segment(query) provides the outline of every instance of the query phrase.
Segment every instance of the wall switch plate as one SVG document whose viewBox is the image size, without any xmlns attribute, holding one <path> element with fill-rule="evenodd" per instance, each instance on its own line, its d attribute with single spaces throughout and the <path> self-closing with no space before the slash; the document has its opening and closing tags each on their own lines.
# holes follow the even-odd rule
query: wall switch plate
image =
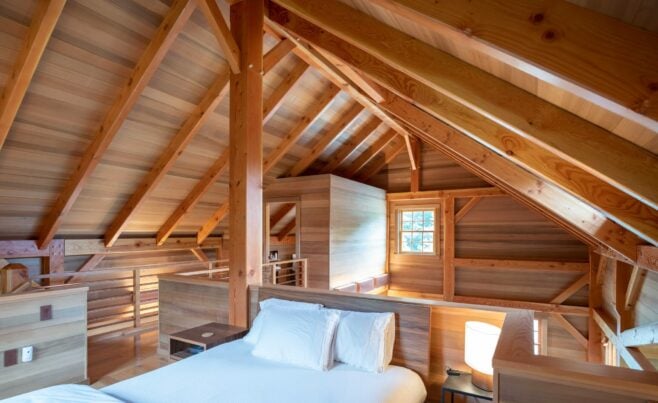
<svg viewBox="0 0 658 403">
<path fill-rule="evenodd" d="M 52 318 L 52 305 L 45 305 L 40 307 L 40 321 L 44 321 L 53 319 Z"/>
<path fill-rule="evenodd" d="M 4 353 L 4 367 L 7 367 L 15 365 L 18 363 L 17 357 L 18 353 L 17 349 L 14 349 L 10 350 L 6 350 Z"/>
<path fill-rule="evenodd" d="M 21 362 L 31 362 L 33 359 L 33 353 L 34 351 L 33 346 L 26 346 L 28 347 L 23 347 L 21 350 Z"/>
</svg>

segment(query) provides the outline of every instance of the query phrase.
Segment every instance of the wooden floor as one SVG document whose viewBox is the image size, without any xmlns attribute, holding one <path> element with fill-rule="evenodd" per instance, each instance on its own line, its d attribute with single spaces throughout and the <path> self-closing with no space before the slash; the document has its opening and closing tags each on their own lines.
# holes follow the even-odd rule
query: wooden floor
<svg viewBox="0 0 658 403">
<path fill-rule="evenodd" d="M 157 355 L 157 331 L 141 334 L 138 341 L 134 337 L 116 338 L 102 341 L 90 342 L 88 350 L 88 360 L 89 366 L 88 370 L 90 383 L 93 387 L 100 388 L 141 374 L 169 364 L 168 360 Z"/>
</svg>

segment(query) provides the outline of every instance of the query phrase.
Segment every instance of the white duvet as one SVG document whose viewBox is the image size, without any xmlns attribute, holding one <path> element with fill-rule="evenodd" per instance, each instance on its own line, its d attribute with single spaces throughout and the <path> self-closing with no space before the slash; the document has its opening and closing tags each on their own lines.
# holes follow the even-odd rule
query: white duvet
<svg viewBox="0 0 658 403">
<path fill-rule="evenodd" d="M 371 402 L 412 403 L 423 402 L 426 397 L 426 390 L 420 377 L 412 371 L 402 367 L 390 366 L 382 373 L 370 373 L 340 364 L 325 372 L 300 368 L 258 358 L 251 355 L 251 345 L 239 340 L 213 348 L 208 351 L 140 376 L 103 388 L 104 392 L 123 401 L 136 403 L 199 402 L 255 403 L 324 402 L 346 403 L 351 402 L 367 403 Z"/>
<path fill-rule="evenodd" d="M 426 401 L 426 390 L 420 377 L 412 371 L 401 367 L 390 366 L 382 373 L 370 373 L 340 364 L 325 372 L 295 367 L 254 357 L 251 353 L 251 345 L 238 340 L 214 348 L 208 351 L 156 370 L 107 387 L 99 391 L 81 385 L 63 385 L 34 392 L 14 398 L 11 403 L 107 402 L 112 403 L 119 401 L 133 403 L 202 403 L 206 402 L 247 403 L 290 403 L 295 402 L 316 403 L 418 403 Z"/>
</svg>

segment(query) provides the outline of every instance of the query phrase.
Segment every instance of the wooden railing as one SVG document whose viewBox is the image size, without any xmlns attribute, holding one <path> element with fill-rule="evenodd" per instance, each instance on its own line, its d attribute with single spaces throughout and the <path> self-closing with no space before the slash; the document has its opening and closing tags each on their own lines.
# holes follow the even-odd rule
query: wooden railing
<svg viewBox="0 0 658 403">
<path fill-rule="evenodd" d="M 94 281 L 105 281 L 108 275 L 126 273 L 132 273 L 130 284 L 124 284 L 119 287 L 128 289 L 132 287 L 132 300 L 128 304 L 112 305 L 112 298 L 122 301 L 122 298 L 113 297 L 107 297 L 107 308 L 117 307 L 117 313 L 109 315 L 101 320 L 90 320 L 88 327 L 88 335 L 97 339 L 103 339 L 119 336 L 136 336 L 142 333 L 157 329 L 158 311 L 157 281 L 146 284 L 143 283 L 143 277 L 157 274 L 165 270 L 169 273 L 184 276 L 207 276 L 214 280 L 228 280 L 228 260 L 209 260 L 202 263 L 197 260 L 191 261 L 140 265 L 83 271 L 45 274 L 31 276 L 29 280 L 35 284 L 45 279 L 49 279 L 52 285 L 32 287 L 42 289 L 53 289 L 83 284 L 91 287 L 93 292 Z M 201 264 L 206 264 L 207 268 L 202 270 L 198 269 Z M 132 314 L 126 309 L 121 308 L 132 308 Z M 105 307 L 105 301 L 98 304 Z M 114 280 L 123 280 L 114 276 Z"/>
<path fill-rule="evenodd" d="M 658 400 L 658 373 L 543 356 L 533 354 L 533 315 L 531 311 L 520 311 L 507 314 L 493 360 L 494 374 L 494 397 L 497 402 L 520 401 L 535 401 L 540 396 L 542 401 L 580 402 L 585 395 L 588 401 L 604 401 L 644 402 Z"/>
<path fill-rule="evenodd" d="M 279 261 L 273 261 L 262 265 L 263 269 L 263 284 L 287 285 L 308 288 L 308 262 L 306 258 L 301 258 L 299 259 L 295 259 Z"/>
</svg>

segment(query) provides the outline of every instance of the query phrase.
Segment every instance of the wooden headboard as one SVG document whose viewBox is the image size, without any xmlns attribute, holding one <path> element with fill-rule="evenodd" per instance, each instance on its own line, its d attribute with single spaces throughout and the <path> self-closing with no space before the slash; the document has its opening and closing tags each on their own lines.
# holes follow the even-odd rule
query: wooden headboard
<svg viewBox="0 0 658 403">
<path fill-rule="evenodd" d="M 395 312 L 396 326 L 396 336 L 393 359 L 392 363 L 416 371 L 426 382 L 429 378 L 430 360 L 430 328 L 431 310 L 430 306 L 411 302 L 404 302 L 393 297 L 385 297 L 373 295 L 356 295 L 352 293 L 280 286 L 263 286 L 259 287 L 250 287 L 250 296 L 251 300 L 250 315 L 252 320 L 258 312 L 258 302 L 270 298 L 278 298 L 306 302 L 318 303 L 328 308 L 366 312 Z"/>
</svg>

